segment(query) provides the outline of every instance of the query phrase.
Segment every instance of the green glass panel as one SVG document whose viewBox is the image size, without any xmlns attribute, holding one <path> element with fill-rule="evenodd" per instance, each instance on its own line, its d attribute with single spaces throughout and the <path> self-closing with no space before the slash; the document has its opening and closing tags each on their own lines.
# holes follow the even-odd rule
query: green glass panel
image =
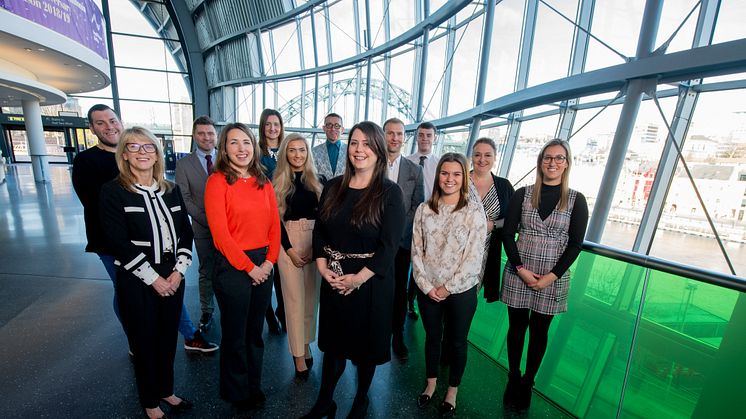
<svg viewBox="0 0 746 419">
<path fill-rule="evenodd" d="M 739 292 L 664 273 L 651 271 L 639 332 L 633 355 L 623 408 L 623 417 L 692 417 L 708 382 L 708 375 L 718 370 L 718 364 L 727 371 L 739 364 L 743 364 L 742 358 L 730 359 L 719 350 L 729 326 L 739 296 Z M 728 417 L 727 413 L 720 416 L 708 408 L 707 417 Z M 719 403 L 714 403 L 717 409 L 728 408 Z M 714 379 L 716 385 L 722 384 L 722 380 Z M 741 378 L 732 385 L 740 385 Z"/>
<path fill-rule="evenodd" d="M 627 418 L 667 417 L 744 417 L 742 383 L 746 373 L 746 332 L 746 294 L 661 272 L 650 270 L 583 251 L 573 267 L 568 312 L 556 317 L 550 329 L 548 348 L 536 381 L 536 389 L 554 402 L 578 417 L 601 418 L 620 416 Z M 503 303 L 487 304 L 481 296 L 469 337 L 472 343 L 507 369 L 505 342 L 508 326 L 507 311 Z M 635 329 L 639 313 L 639 329 Z M 629 376 L 624 381 L 629 364 Z"/>
</svg>

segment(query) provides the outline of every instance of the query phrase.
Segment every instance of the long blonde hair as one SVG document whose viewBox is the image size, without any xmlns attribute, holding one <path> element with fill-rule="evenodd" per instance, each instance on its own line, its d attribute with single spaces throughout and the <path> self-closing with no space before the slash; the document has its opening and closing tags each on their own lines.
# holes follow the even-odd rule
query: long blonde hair
<svg viewBox="0 0 746 419">
<path fill-rule="evenodd" d="M 532 207 L 539 209 L 541 192 L 544 178 L 542 167 L 544 154 L 547 148 L 558 145 L 564 147 L 566 154 L 566 162 L 567 166 L 562 174 L 560 186 L 560 199 L 558 203 L 558 209 L 563 210 L 567 208 L 569 201 L 569 175 L 572 162 L 572 156 L 569 144 L 567 141 L 560 139 L 552 139 L 543 146 L 537 157 L 536 176 L 532 198 Z"/>
<path fill-rule="evenodd" d="M 120 137 L 115 153 L 115 159 L 119 170 L 118 181 L 124 188 L 135 193 L 136 178 L 132 171 L 128 162 L 123 156 L 126 150 L 127 142 L 133 139 L 146 140 L 156 146 L 156 160 L 153 169 L 153 177 L 161 190 L 169 191 L 173 188 L 173 184 L 165 179 L 165 163 L 163 149 L 160 142 L 148 129 L 138 126 L 134 126 L 123 131 Z"/>
<path fill-rule="evenodd" d="M 313 160 L 312 153 L 306 138 L 300 134 L 296 133 L 291 133 L 282 140 L 279 147 L 277 163 L 272 182 L 276 197 L 277 205 L 281 219 L 283 218 L 287 208 L 286 198 L 295 193 L 295 187 L 294 183 L 295 175 L 294 171 L 287 158 L 287 149 L 291 141 L 303 141 L 305 147 L 307 152 L 307 157 L 304 163 L 301 177 L 301 181 L 307 189 L 314 192 L 319 199 L 322 190 L 322 186 L 318 178 Z"/>
</svg>

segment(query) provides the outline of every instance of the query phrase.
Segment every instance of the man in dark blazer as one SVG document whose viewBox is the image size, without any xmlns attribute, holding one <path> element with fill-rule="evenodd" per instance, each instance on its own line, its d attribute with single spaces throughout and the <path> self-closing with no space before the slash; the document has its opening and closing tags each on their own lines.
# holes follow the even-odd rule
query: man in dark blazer
<svg viewBox="0 0 746 419">
<path fill-rule="evenodd" d="M 208 116 L 200 116 L 193 122 L 193 138 L 196 149 L 189 155 L 177 161 L 175 179 L 181 191 L 188 213 L 191 217 L 195 245 L 199 260 L 199 289 L 201 313 L 200 328 L 207 330 L 211 325 L 214 308 L 214 294 L 212 286 L 213 270 L 216 252 L 206 218 L 204 200 L 204 193 L 207 180 L 215 161 L 216 153 L 215 149 L 217 134 L 214 123 Z"/>
<path fill-rule="evenodd" d="M 411 247 L 414 216 L 417 208 L 424 200 L 423 168 L 400 155 L 405 139 L 404 123 L 396 118 L 391 118 L 385 122 L 383 127 L 386 139 L 388 163 L 387 175 L 389 179 L 396 182 L 402 190 L 406 214 L 404 230 L 398 251 L 395 258 L 395 292 L 394 301 L 392 348 L 395 355 L 402 359 L 408 358 L 409 351 L 403 340 L 403 334 L 404 324 L 407 312 L 407 288 L 411 259 Z"/>
</svg>

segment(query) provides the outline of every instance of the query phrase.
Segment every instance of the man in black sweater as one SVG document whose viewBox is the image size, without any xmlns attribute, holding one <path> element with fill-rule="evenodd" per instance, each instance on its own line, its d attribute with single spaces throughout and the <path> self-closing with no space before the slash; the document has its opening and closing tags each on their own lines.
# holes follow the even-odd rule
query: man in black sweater
<svg viewBox="0 0 746 419">
<path fill-rule="evenodd" d="M 115 158 L 115 152 L 123 127 L 120 119 L 116 112 L 107 105 L 98 104 L 91 107 L 88 112 L 89 127 L 99 140 L 97 145 L 77 154 L 73 162 L 72 181 L 74 189 L 84 208 L 87 243 L 85 251 L 98 254 L 112 282 L 116 285 L 116 273 L 115 258 L 102 229 L 99 214 L 99 198 L 101 189 L 104 184 L 118 176 L 119 172 Z M 185 349 L 194 351 L 211 352 L 219 348 L 216 344 L 206 341 L 201 332 L 194 327 L 185 308 L 183 306 L 179 329 L 185 340 Z M 121 323 L 115 287 L 113 303 L 114 312 Z"/>
</svg>

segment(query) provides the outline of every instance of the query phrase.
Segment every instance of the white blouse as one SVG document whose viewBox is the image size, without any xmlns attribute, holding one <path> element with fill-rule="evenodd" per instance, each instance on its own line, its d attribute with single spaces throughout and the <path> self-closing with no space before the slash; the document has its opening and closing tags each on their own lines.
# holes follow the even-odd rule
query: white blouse
<svg viewBox="0 0 746 419">
<path fill-rule="evenodd" d="M 412 261 L 414 280 L 425 295 L 434 288 L 444 286 L 452 294 L 465 292 L 480 283 L 486 236 L 486 219 L 482 204 L 470 199 L 465 207 L 453 213 L 455 206 L 441 203 L 438 215 L 424 202 L 418 208 L 414 217 L 412 251 Z"/>
</svg>

